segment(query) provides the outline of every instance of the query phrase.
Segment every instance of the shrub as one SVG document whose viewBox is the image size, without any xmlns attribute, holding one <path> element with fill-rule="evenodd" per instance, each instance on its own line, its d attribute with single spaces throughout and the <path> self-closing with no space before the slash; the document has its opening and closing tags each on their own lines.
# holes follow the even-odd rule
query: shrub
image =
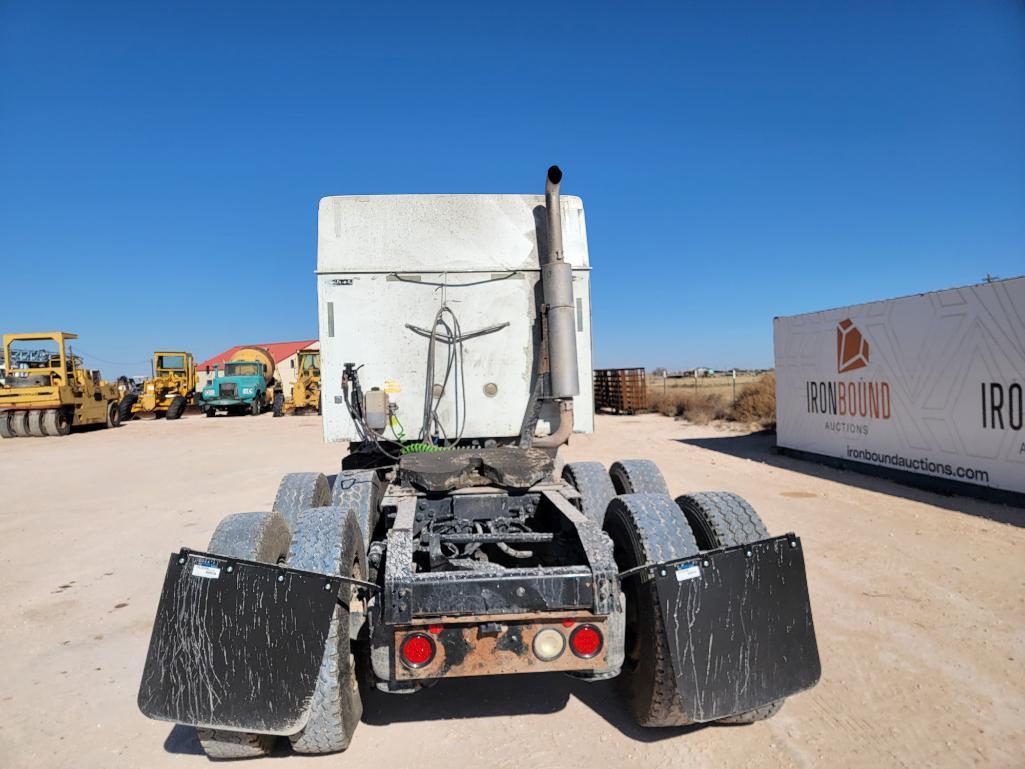
<svg viewBox="0 0 1025 769">
<path fill-rule="evenodd" d="M 763 375 L 753 382 L 744 386 L 737 396 L 736 401 L 730 409 L 729 418 L 737 421 L 756 422 L 765 428 L 774 428 L 776 420 L 775 374 L 771 372 Z"/>
<path fill-rule="evenodd" d="M 715 419 L 726 418 L 728 410 L 722 396 L 717 393 L 705 393 L 681 389 L 664 393 L 653 393 L 649 395 L 649 404 L 651 408 L 667 416 L 676 417 L 682 417 L 696 424 L 705 424 Z"/>
</svg>

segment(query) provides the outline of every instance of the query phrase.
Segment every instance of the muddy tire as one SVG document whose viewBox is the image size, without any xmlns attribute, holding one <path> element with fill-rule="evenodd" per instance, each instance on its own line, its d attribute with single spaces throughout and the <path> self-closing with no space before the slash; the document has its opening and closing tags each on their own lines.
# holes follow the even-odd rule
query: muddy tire
<svg viewBox="0 0 1025 769">
<path fill-rule="evenodd" d="M 186 400 L 182 395 L 177 395 L 172 400 L 168 407 L 165 417 L 168 420 L 175 420 L 181 417 L 186 407 Z"/>
<path fill-rule="evenodd" d="M 118 405 L 122 424 L 132 420 L 134 416 L 132 412 L 132 408 L 138 399 L 138 395 L 134 393 L 125 393 Z"/>
<path fill-rule="evenodd" d="M 63 437 L 69 435 L 71 427 L 69 419 L 66 412 L 62 409 L 50 409 L 45 412 L 43 419 L 43 428 L 46 435 Z"/>
<path fill-rule="evenodd" d="M 262 402 L 261 395 L 257 394 L 254 398 L 250 405 L 249 410 L 250 415 L 255 416 L 259 416 L 262 412 Z"/>
<path fill-rule="evenodd" d="M 344 751 L 348 747 L 363 710 L 357 678 L 357 664 L 353 643 L 365 616 L 365 610 L 355 585 L 343 583 L 332 618 L 308 720 L 302 731 L 290 737 L 293 750 L 299 753 L 322 754 Z M 363 542 L 355 516 L 352 512 L 335 506 L 304 509 L 298 516 L 287 561 L 288 567 L 366 580 Z"/>
<path fill-rule="evenodd" d="M 2 411 L 0 414 L 0 438 L 6 439 L 15 437 L 11 422 L 14 411 Z"/>
<path fill-rule="evenodd" d="M 728 492 L 701 492 L 678 496 L 675 501 L 687 519 L 702 550 L 706 550 L 752 543 L 770 537 L 768 530 L 756 512 L 741 496 Z M 746 724 L 770 718 L 782 708 L 784 699 L 756 709 L 721 719 L 717 723 L 732 724 Z"/>
<path fill-rule="evenodd" d="M 275 418 L 284 416 L 284 394 L 279 392 L 274 394 L 273 407 L 273 416 Z"/>
<path fill-rule="evenodd" d="M 613 485 L 617 494 L 652 493 L 669 496 L 668 488 L 662 475 L 655 463 L 649 460 L 622 460 L 614 463 L 611 467 L 609 473 Z"/>
<path fill-rule="evenodd" d="M 577 506 L 585 516 L 601 528 L 608 505 L 617 494 L 610 477 L 604 466 L 598 462 L 571 462 L 564 466 L 561 477 L 576 489 L 581 495 L 579 500 L 574 500 Z"/>
<path fill-rule="evenodd" d="M 214 554 L 266 563 L 277 563 L 287 556 L 291 540 L 287 525 L 281 516 L 275 513 L 257 512 L 244 512 L 227 516 L 217 526 L 208 545 L 208 551 Z M 225 759 L 253 758 L 268 754 L 274 745 L 275 736 L 213 729 L 197 728 L 196 733 L 203 750 L 210 758 Z"/>
<path fill-rule="evenodd" d="M 278 563 L 287 556 L 291 538 L 287 524 L 282 516 L 274 512 L 243 512 L 230 515 L 221 520 L 211 537 L 207 550 L 212 554 L 272 564 Z"/>
<path fill-rule="evenodd" d="M 690 722 L 684 712 L 676 683 L 654 581 L 636 574 L 623 579 L 623 588 L 626 598 L 626 632 L 624 665 L 617 679 L 628 709 L 638 724 L 647 727 L 679 726 Z M 615 559 L 620 570 L 691 556 L 699 552 L 698 545 L 684 515 L 668 495 L 637 492 L 616 497 L 608 506 L 604 527 L 613 541 Z"/>
<path fill-rule="evenodd" d="M 378 523 L 379 505 L 384 489 L 376 470 L 343 470 L 337 474 L 332 487 L 330 505 L 353 511 L 360 530 L 364 545 L 368 547 Z"/>
<path fill-rule="evenodd" d="M 204 415 L 209 418 L 216 416 L 216 409 L 212 408 L 213 407 L 209 407 L 204 409 Z"/>
<path fill-rule="evenodd" d="M 253 758 L 265 756 L 272 750 L 275 739 L 274 735 L 269 735 L 202 728 L 197 728 L 196 732 L 201 746 L 206 755 L 212 759 L 230 759 Z"/>
<path fill-rule="evenodd" d="M 290 473 L 285 475 L 279 485 L 272 508 L 284 518 L 290 530 L 294 532 L 297 519 L 301 511 L 310 508 L 324 507 L 331 504 L 331 492 L 326 476 L 321 473 L 307 472 L 303 473 Z"/>
<path fill-rule="evenodd" d="M 701 549 L 707 550 L 750 543 L 764 539 L 770 536 L 760 517 L 742 497 L 729 492 L 702 492 L 678 496 L 675 501 L 689 522 Z"/>
<path fill-rule="evenodd" d="M 30 437 L 29 426 L 28 422 L 29 416 L 29 411 L 20 410 L 14 412 L 10 420 L 10 427 L 15 437 Z"/>
</svg>

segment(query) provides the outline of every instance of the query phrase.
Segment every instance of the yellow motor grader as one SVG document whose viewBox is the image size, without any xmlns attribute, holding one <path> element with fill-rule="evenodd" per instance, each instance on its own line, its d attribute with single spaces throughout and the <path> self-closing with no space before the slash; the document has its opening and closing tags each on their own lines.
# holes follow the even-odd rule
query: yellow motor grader
<svg viewBox="0 0 1025 769">
<path fill-rule="evenodd" d="M 68 344 L 77 335 L 61 332 L 44 332 L 21 334 L 4 334 L 3 339 L 4 376 L 0 383 L 0 434 L 3 438 L 59 436 L 67 436 L 73 427 L 103 423 L 106 427 L 119 427 L 121 420 L 118 406 L 120 394 L 116 385 L 101 380 L 99 371 L 85 369 Z"/>
<path fill-rule="evenodd" d="M 163 415 L 169 420 L 179 419 L 186 407 L 194 402 L 196 386 L 196 368 L 192 353 L 177 351 L 156 351 L 152 357 L 152 376 L 144 382 L 139 392 L 125 392 L 119 407 L 122 421 L 129 421 L 137 415 L 158 418 Z"/>
<path fill-rule="evenodd" d="M 319 350 L 303 350 L 298 353 L 296 367 L 296 379 L 293 385 L 291 399 L 285 400 L 283 392 L 276 392 L 273 405 L 273 416 L 278 417 L 282 416 L 288 411 L 295 414 L 314 412 L 319 415 L 321 411 L 321 385 L 320 354 Z"/>
</svg>

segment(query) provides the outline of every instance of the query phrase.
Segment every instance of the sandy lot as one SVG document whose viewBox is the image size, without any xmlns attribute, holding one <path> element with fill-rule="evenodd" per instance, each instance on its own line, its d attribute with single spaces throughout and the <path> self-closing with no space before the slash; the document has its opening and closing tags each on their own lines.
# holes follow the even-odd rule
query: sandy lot
<svg viewBox="0 0 1025 769">
<path fill-rule="evenodd" d="M 803 536 L 824 675 L 818 687 L 792 699 L 775 719 L 755 725 L 646 731 L 633 726 L 618 701 L 613 682 L 589 685 L 560 675 L 447 681 L 411 697 L 372 695 L 350 751 L 338 757 L 288 759 L 288 766 L 486 766 L 750 766 L 911 767 L 1020 766 L 1025 752 L 1025 518 L 1025 510 L 926 493 L 773 455 L 771 437 L 688 426 L 654 414 L 634 417 L 598 417 L 598 434 L 574 438 L 569 458 L 652 458 L 662 467 L 672 492 L 725 489 L 747 496 L 775 534 L 795 530 Z M 219 518 L 232 511 L 268 509 L 282 473 L 299 470 L 338 471 L 341 447 L 323 445 L 317 418 L 266 416 L 139 423 L 57 439 L 25 439 L 0 442 L 0 541 L 4 546 L 0 566 L 0 767 L 191 767 L 207 765 L 190 730 L 144 719 L 134 704 L 167 554 L 183 545 L 203 547 Z"/>
</svg>

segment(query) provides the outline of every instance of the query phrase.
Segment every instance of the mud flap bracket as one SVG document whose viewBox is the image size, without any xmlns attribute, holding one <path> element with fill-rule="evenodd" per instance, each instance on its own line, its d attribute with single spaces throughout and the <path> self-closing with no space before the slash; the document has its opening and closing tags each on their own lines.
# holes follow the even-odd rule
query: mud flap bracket
<svg viewBox="0 0 1025 769">
<path fill-rule="evenodd" d="M 655 580 L 676 680 L 685 714 L 694 722 L 707 722 L 753 710 L 812 687 L 819 679 L 821 670 L 811 613 L 801 539 L 791 534 L 745 545 L 706 552 L 689 559 L 655 565 L 650 573 Z"/>
</svg>

